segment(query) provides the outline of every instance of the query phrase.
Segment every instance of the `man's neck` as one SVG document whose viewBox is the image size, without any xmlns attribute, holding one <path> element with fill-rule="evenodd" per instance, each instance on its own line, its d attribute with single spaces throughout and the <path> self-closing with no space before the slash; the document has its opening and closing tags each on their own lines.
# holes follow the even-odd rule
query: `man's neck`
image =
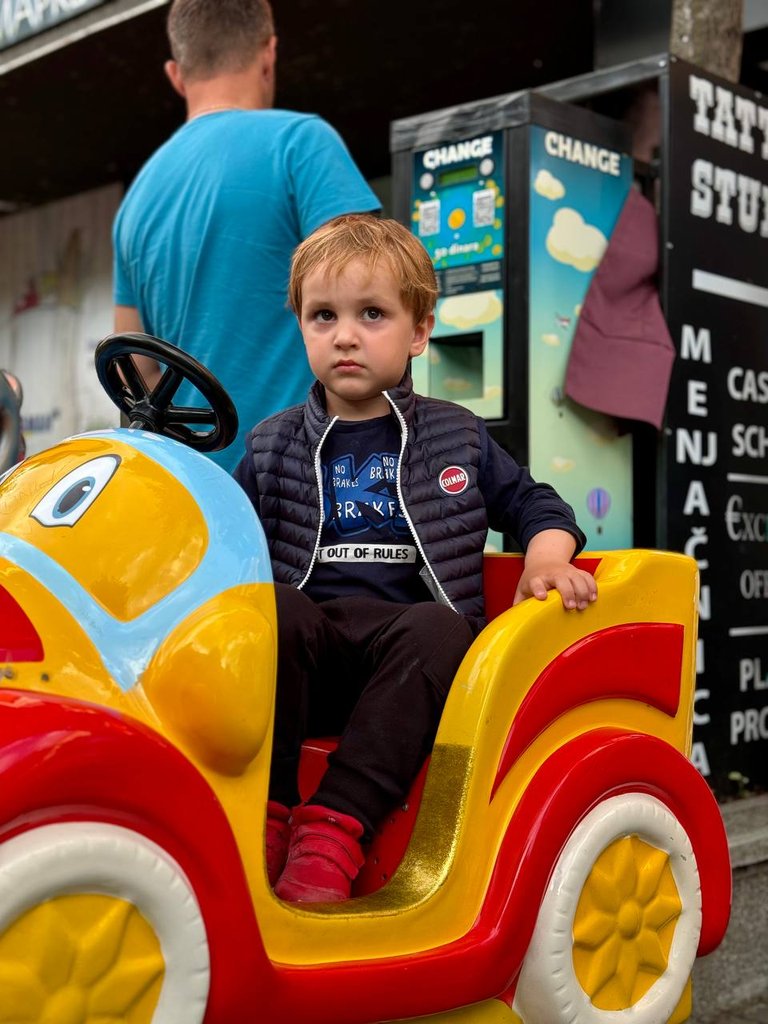
<svg viewBox="0 0 768 1024">
<path fill-rule="evenodd" d="M 189 120 L 208 112 L 233 109 L 250 110 L 269 109 L 272 98 L 269 90 L 261 75 L 250 70 L 242 73 L 221 75 L 210 79 L 191 82 L 186 84 L 187 119 Z"/>
</svg>

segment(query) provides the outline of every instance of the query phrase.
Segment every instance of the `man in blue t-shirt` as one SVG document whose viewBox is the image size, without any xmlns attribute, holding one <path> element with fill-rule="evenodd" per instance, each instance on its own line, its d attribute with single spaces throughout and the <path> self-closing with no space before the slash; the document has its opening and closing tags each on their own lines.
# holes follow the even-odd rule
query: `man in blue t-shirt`
<svg viewBox="0 0 768 1024">
<path fill-rule="evenodd" d="M 211 457 L 230 471 L 242 456 L 245 431 L 268 415 L 303 400 L 312 379 L 295 317 L 285 306 L 290 256 L 300 241 L 325 222 L 343 213 L 377 211 L 380 202 L 365 182 L 338 134 L 318 116 L 271 109 L 274 96 L 276 39 L 268 0 L 173 0 L 167 21 L 173 59 L 165 63 L 166 74 L 187 105 L 187 122 L 151 157 L 131 186 L 119 210 L 113 229 L 115 331 L 143 331 L 172 342 L 198 359 L 219 379 L 236 404 L 240 427 L 236 442 Z M 160 378 L 158 365 L 146 357 L 136 357 L 150 387 Z M 187 384 L 172 399 L 177 406 L 204 404 Z"/>
</svg>

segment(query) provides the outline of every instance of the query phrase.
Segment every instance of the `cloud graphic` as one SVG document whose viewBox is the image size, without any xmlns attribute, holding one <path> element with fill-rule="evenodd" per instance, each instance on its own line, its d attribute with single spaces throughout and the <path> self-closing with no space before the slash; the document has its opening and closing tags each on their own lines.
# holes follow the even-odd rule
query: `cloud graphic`
<svg viewBox="0 0 768 1024">
<path fill-rule="evenodd" d="M 493 291 L 448 297 L 440 304 L 438 316 L 439 321 L 447 325 L 453 326 L 461 330 L 465 330 L 473 326 L 491 323 L 501 318 L 502 312 L 502 306 L 500 301 Z"/>
<path fill-rule="evenodd" d="M 536 192 L 546 198 L 554 201 L 562 198 L 565 194 L 565 188 L 561 181 L 553 176 L 547 169 L 540 169 L 534 182 L 534 188 Z"/>
<path fill-rule="evenodd" d="M 461 394 L 472 390 L 474 386 L 472 382 L 466 378 L 456 377 L 445 377 L 442 382 L 442 386 L 446 392 L 457 394 Z"/>
<path fill-rule="evenodd" d="M 551 460 L 550 465 L 552 470 L 556 472 L 567 472 L 571 470 L 575 467 L 575 460 L 561 456 L 554 456 Z"/>
<path fill-rule="evenodd" d="M 541 335 L 541 340 L 544 344 L 555 347 L 561 344 L 560 338 L 557 334 L 551 333 L 546 333 Z"/>
<path fill-rule="evenodd" d="M 581 215 L 575 210 L 565 207 L 555 213 L 552 225 L 546 239 L 546 249 L 554 259 L 584 272 L 592 271 L 599 263 L 608 241 L 599 229 L 585 223 Z"/>
</svg>

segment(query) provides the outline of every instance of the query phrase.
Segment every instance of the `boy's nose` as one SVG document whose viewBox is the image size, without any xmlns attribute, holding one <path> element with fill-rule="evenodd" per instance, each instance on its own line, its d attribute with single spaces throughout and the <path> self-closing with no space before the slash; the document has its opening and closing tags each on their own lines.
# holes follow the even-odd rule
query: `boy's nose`
<svg viewBox="0 0 768 1024">
<path fill-rule="evenodd" d="M 337 327 L 334 340 L 335 344 L 341 347 L 357 346 L 358 342 L 358 337 L 355 323 L 343 320 L 338 320 Z"/>
</svg>

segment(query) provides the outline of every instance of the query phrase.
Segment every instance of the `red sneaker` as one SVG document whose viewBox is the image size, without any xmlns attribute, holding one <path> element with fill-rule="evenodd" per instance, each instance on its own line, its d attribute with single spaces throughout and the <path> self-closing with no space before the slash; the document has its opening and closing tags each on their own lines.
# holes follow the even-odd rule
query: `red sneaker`
<svg viewBox="0 0 768 1024">
<path fill-rule="evenodd" d="M 289 902 L 337 902 L 350 898 L 351 884 L 365 861 L 359 842 L 364 827 L 355 818 L 320 805 L 303 805 L 294 810 L 292 820 L 293 827 L 286 865 L 274 890 L 278 897 Z"/>
<path fill-rule="evenodd" d="M 291 831 L 290 818 L 290 810 L 284 805 L 276 801 L 269 800 L 267 807 L 267 815 L 265 839 L 268 878 L 271 885 L 275 885 L 285 865 L 288 852 Z"/>
</svg>

